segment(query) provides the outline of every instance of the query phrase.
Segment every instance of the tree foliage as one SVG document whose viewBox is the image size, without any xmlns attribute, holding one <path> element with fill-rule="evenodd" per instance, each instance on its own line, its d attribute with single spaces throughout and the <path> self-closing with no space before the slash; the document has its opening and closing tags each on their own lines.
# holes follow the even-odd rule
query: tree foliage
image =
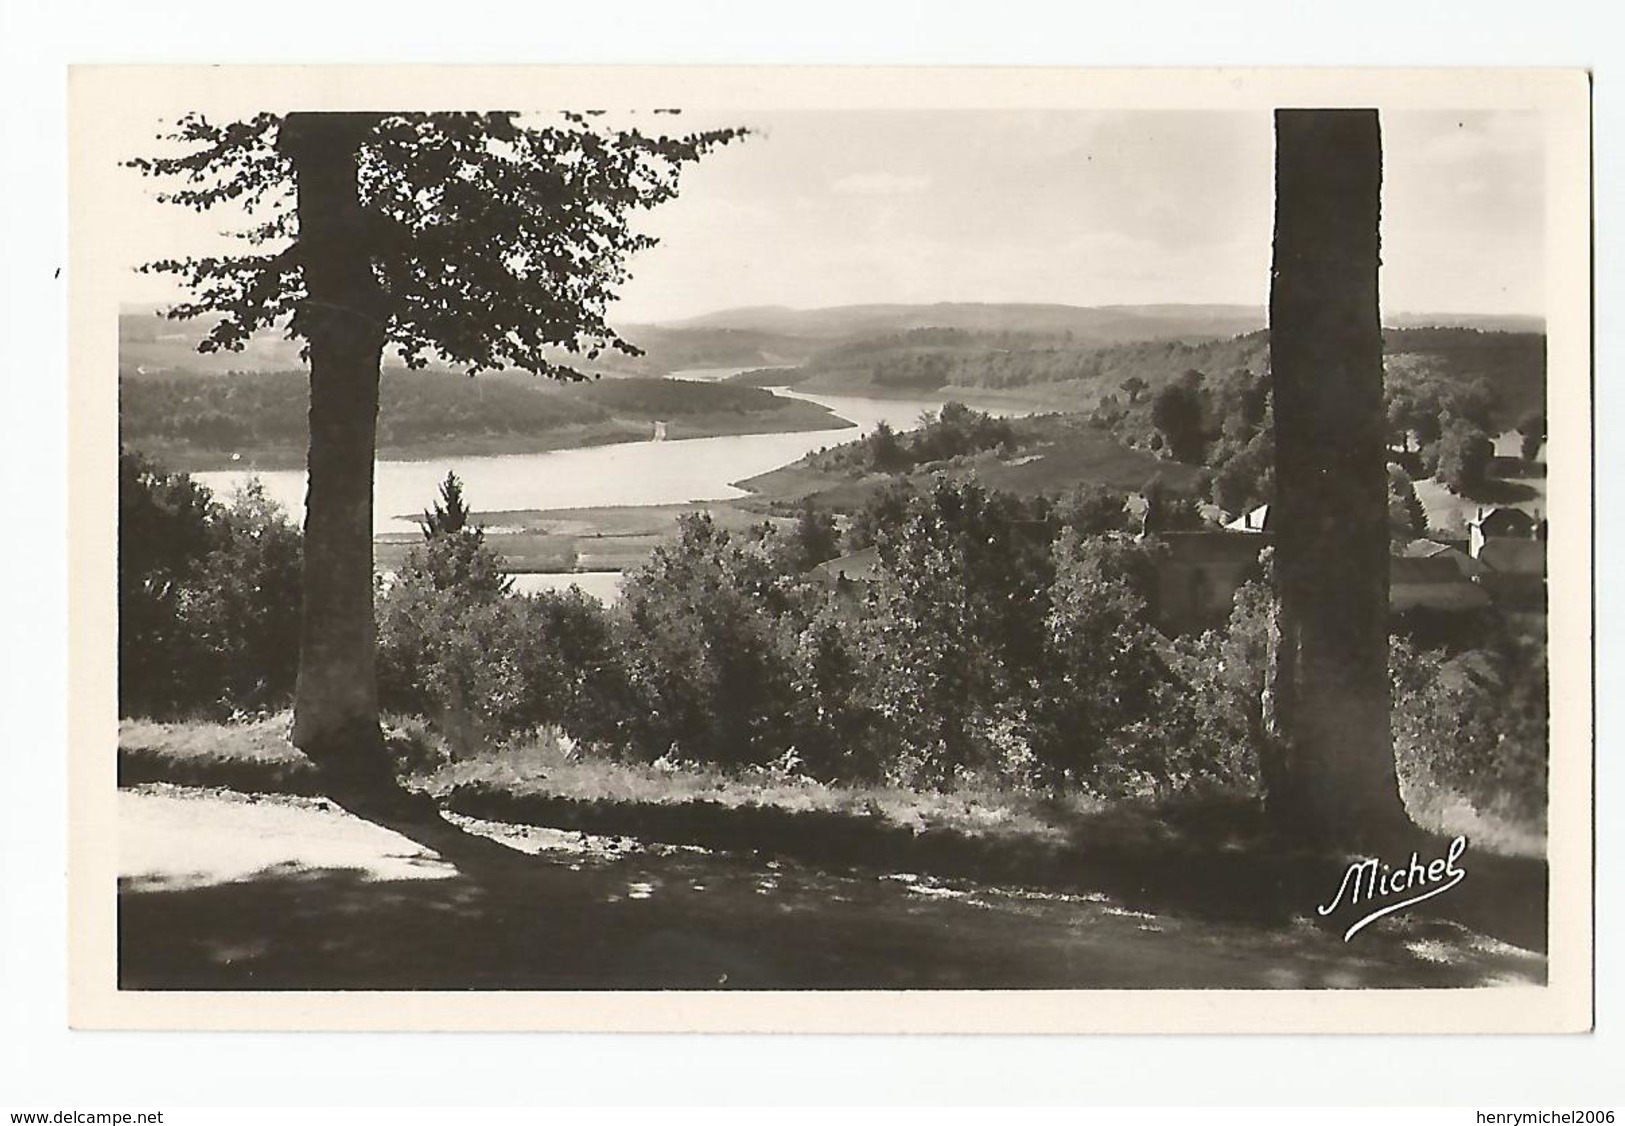
<svg viewBox="0 0 1625 1126">
<path fill-rule="evenodd" d="M 1132 760 L 1150 750 L 1120 740 L 1119 735 L 1153 715 L 1159 688 L 1170 678 L 1147 614 L 1154 582 L 1154 563 L 1145 546 L 1130 541 L 1083 536 L 1070 528 L 1055 542 L 1055 575 L 1044 620 L 1043 691 L 1035 695 L 1035 752 L 1050 782 L 1098 778 L 1136 764 Z"/>
<path fill-rule="evenodd" d="M 1436 477 L 1456 494 L 1470 497 L 1480 492 L 1487 479 L 1494 452 L 1492 440 L 1481 427 L 1464 418 L 1447 416 L 1437 447 Z"/>
<path fill-rule="evenodd" d="M 414 546 L 377 599 L 380 699 L 387 711 L 428 716 L 456 754 L 464 756 L 551 724 L 583 743 L 600 746 L 620 743 L 638 709 L 631 706 L 620 650 L 604 606 L 577 590 L 524 596 L 514 594 L 499 557 L 486 543 L 482 529 L 467 522 L 470 512 L 454 472 L 441 485 L 440 498 L 426 518 L 424 543 Z"/>
<path fill-rule="evenodd" d="M 1388 469 L 1388 507 L 1390 531 L 1394 539 L 1404 543 L 1425 536 L 1427 532 L 1427 518 L 1425 509 L 1416 492 L 1413 481 L 1403 468 L 1396 464 L 1389 464 Z"/>
<path fill-rule="evenodd" d="M 1545 444 L 1547 433 L 1547 420 L 1544 411 L 1530 411 L 1520 419 L 1517 428 L 1521 436 L 1520 449 L 1521 457 L 1525 462 L 1534 463 L 1541 448 Z"/>
<path fill-rule="evenodd" d="M 1202 403 L 1198 385 L 1187 379 L 1163 386 L 1154 396 L 1152 402 L 1151 421 L 1161 435 L 1166 448 L 1175 459 L 1192 464 L 1202 463 L 1206 441 L 1202 417 Z"/>
<path fill-rule="evenodd" d="M 364 252 L 381 287 L 389 340 L 408 367 L 422 367 L 438 356 L 473 372 L 510 367 L 549 375 L 567 371 L 559 351 L 592 356 L 606 348 L 637 354 L 607 323 L 604 309 L 627 275 L 627 259 L 655 242 L 630 226 L 634 213 L 675 197 L 682 167 L 743 134 L 739 129 L 710 130 L 673 137 L 603 127 L 585 114 L 566 112 L 538 125 L 514 112 L 470 113 L 375 114 L 358 162 L 358 183 L 366 227 Z M 181 278 L 194 297 L 170 311 L 177 318 L 222 313 L 203 340 L 202 350 L 239 349 L 258 329 L 286 323 L 290 335 L 301 335 L 304 299 L 291 161 L 276 145 L 283 118 L 270 112 L 223 125 L 191 112 L 158 139 L 177 154 L 132 159 L 128 165 L 175 185 L 159 193 L 160 200 L 202 211 L 228 202 L 242 208 L 251 222 L 235 233 L 251 250 L 242 254 L 160 260 L 144 269 Z"/>
<path fill-rule="evenodd" d="M 594 357 L 605 348 L 635 351 L 609 328 L 604 313 L 631 255 L 653 243 L 630 226 L 631 214 L 674 197 L 680 168 L 739 135 L 735 129 L 672 138 L 590 125 L 585 114 L 565 113 L 548 125 L 523 125 L 516 113 L 299 112 L 218 126 L 197 113 L 185 116 L 167 139 L 180 153 L 130 161 L 140 171 L 178 184 L 160 198 L 202 210 L 230 200 L 254 220 L 237 234 L 257 252 L 151 263 L 148 269 L 180 276 L 195 299 L 170 311 L 180 317 L 220 314 L 202 343 L 205 349 L 240 348 L 258 330 L 285 321 L 288 334 L 303 339 L 311 377 L 302 621 L 292 741 L 324 771 L 328 792 L 358 812 L 432 817 L 433 806 L 399 789 L 380 732 L 370 540 L 371 487 L 383 352 L 391 345 L 408 367 L 425 367 L 433 356 L 475 372 L 512 366 L 537 373 L 582 378 L 557 360 L 560 352 Z"/>
<path fill-rule="evenodd" d="M 1200 530 L 1205 524 L 1195 497 L 1172 488 L 1159 475 L 1148 481 L 1142 490 L 1144 505 L 1142 528 L 1145 533 L 1191 531 Z"/>
<path fill-rule="evenodd" d="M 279 707 L 292 691 L 297 657 L 300 594 L 300 534 L 253 481 L 224 504 L 185 474 L 171 474 L 136 453 L 120 451 L 118 591 L 119 616 L 119 702 L 121 714 L 170 718 L 194 713 L 219 715 Z"/>
<path fill-rule="evenodd" d="M 994 734 L 1002 725 L 1017 722 L 1042 654 L 1042 608 L 1053 569 L 1048 550 L 1049 527 L 1010 495 L 990 492 L 974 482 L 940 478 L 910 501 L 901 522 L 883 531 L 877 542 L 883 572 L 874 606 L 866 621 L 865 650 L 874 654 L 876 707 L 910 754 L 896 764 L 901 779 L 941 785 L 962 772 L 990 771 L 1000 766 L 1000 749 Z"/>
<path fill-rule="evenodd" d="M 793 710 L 794 642 L 801 616 L 799 580 L 777 568 L 767 533 L 740 540 L 703 513 L 681 517 L 677 539 L 657 547 L 647 564 L 624 577 L 615 616 L 622 625 L 630 679 L 644 712 L 635 740 L 646 757 L 668 756 L 733 764 L 765 764 L 784 756 L 794 744 L 783 721 Z"/>
</svg>

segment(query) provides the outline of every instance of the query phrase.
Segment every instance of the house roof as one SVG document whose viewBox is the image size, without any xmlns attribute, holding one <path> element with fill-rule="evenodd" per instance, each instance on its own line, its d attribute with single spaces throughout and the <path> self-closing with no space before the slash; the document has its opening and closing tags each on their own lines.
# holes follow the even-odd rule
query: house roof
<svg viewBox="0 0 1625 1126">
<path fill-rule="evenodd" d="M 1474 558 L 1466 552 L 1457 547 L 1427 539 L 1418 539 L 1405 544 L 1402 550 L 1404 556 L 1409 558 L 1446 559 L 1452 562 L 1460 573 L 1468 578 L 1485 573 L 1489 569 L 1487 565 Z"/>
<path fill-rule="evenodd" d="M 1270 505 L 1266 503 L 1224 524 L 1225 528 L 1236 531 L 1256 533 L 1270 530 L 1269 518 L 1270 514 Z"/>
<path fill-rule="evenodd" d="M 1477 526 L 1485 536 L 1528 536 L 1536 528 L 1536 519 L 1529 513 L 1518 508 L 1496 507 L 1487 509 L 1479 509 L 1473 518 L 1468 522 L 1470 526 Z"/>
<path fill-rule="evenodd" d="M 1420 558 L 1432 557 L 1455 550 L 1448 545 L 1429 539 L 1415 539 L 1404 545 L 1402 553 L 1407 557 Z"/>
</svg>

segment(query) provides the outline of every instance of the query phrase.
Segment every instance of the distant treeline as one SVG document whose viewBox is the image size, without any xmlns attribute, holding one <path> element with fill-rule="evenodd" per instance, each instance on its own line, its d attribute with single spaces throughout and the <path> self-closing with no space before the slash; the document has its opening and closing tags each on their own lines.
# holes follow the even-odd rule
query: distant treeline
<svg viewBox="0 0 1625 1126">
<path fill-rule="evenodd" d="M 744 374 L 739 383 L 800 384 L 854 390 L 867 386 L 889 391 L 924 391 L 953 387 L 1001 390 L 1042 387 L 1064 397 L 1076 396 L 1078 409 L 1093 409 L 1103 394 L 1133 399 L 1179 380 L 1192 370 L 1214 377 L 1268 372 L 1268 335 L 1265 331 L 1213 340 L 1150 340 L 1102 347 L 1063 333 L 981 332 L 953 329 L 919 329 L 836 346 L 818 354 L 797 370 Z M 1491 390 L 1496 423 L 1506 428 L 1545 401 L 1545 339 L 1543 334 L 1481 331 L 1467 328 L 1386 329 L 1383 342 L 1390 361 L 1450 382 L 1483 380 Z"/>
</svg>

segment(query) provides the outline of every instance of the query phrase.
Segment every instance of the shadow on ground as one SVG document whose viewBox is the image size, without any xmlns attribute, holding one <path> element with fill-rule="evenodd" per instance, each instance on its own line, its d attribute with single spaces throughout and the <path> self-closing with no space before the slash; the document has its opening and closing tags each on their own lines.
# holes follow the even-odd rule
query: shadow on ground
<svg viewBox="0 0 1625 1126">
<path fill-rule="evenodd" d="M 1123 805 L 1085 814 L 1057 807 L 1048 814 L 1068 829 L 1065 840 L 913 828 L 851 814 L 696 801 L 665 805 L 576 800 L 544 794 L 520 794 L 468 785 L 451 794 L 450 808 L 470 816 L 592 833 L 627 834 L 640 840 L 791 859 L 829 869 L 899 870 L 1070 893 L 1103 892 L 1138 910 L 1277 927 L 1303 916 L 1320 919 L 1313 908 L 1332 902 L 1351 856 L 1309 853 L 1279 839 L 1255 802 L 1207 801 L 1152 807 Z M 1454 890 L 1417 906 L 1416 913 L 1460 923 L 1497 940 L 1542 953 L 1546 952 L 1547 869 L 1543 860 L 1472 852 L 1463 861 L 1472 876 Z M 1423 863 L 1448 852 L 1449 840 L 1419 832 L 1411 839 L 1396 842 L 1380 859 L 1403 866 L 1414 849 Z M 1340 912 L 1322 921 L 1340 933 L 1349 924 Z"/>
<path fill-rule="evenodd" d="M 378 868 L 283 864 L 222 880 L 189 881 L 148 874 L 120 881 L 119 980 L 125 989 L 375 989 L 1338 988 L 1459 987 L 1544 980 L 1544 958 L 1491 940 L 1443 918 L 1393 916 L 1347 942 L 1302 916 L 1214 909 L 1261 894 L 1272 905 L 1298 893 L 1269 873 L 1240 878 L 1241 867 L 1186 865 L 1192 855 L 1167 851 L 1164 862 L 1121 873 L 1115 888 L 1070 893 L 875 869 L 833 871 L 789 860 L 670 847 L 560 848 L 525 854 L 475 834 L 456 834 L 461 843 L 432 828 L 443 863 L 427 856 L 411 878 L 379 878 Z M 331 831 L 344 815 L 311 809 L 313 832 Z"/>
</svg>

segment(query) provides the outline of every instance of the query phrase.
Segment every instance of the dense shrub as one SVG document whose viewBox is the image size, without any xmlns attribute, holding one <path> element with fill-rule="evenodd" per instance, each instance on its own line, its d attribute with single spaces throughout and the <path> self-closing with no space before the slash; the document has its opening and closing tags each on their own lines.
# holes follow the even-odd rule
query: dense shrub
<svg viewBox="0 0 1625 1126">
<path fill-rule="evenodd" d="M 1503 638 L 1496 645 L 1451 657 L 1440 651 L 1420 650 L 1405 641 L 1396 641 L 1391 650 L 1390 673 L 1393 686 L 1393 724 L 1396 759 L 1408 804 L 1427 804 L 1441 792 L 1463 796 L 1481 811 L 1497 813 L 1525 824 L 1544 828 L 1547 796 L 1548 689 L 1545 644 Z"/>
<path fill-rule="evenodd" d="M 169 718 L 190 714 L 222 715 L 273 710 L 289 700 L 298 668 L 301 535 L 254 481 L 223 505 L 187 475 L 168 473 L 137 454 L 121 450 L 119 490 L 119 700 L 121 714 Z"/>
<path fill-rule="evenodd" d="M 1054 580 L 1049 590 L 1041 666 L 1035 679 L 1033 749 L 1049 781 L 1101 779 L 1104 771 L 1137 766 L 1123 762 L 1117 737 L 1122 730 L 1150 719 L 1170 675 L 1146 610 L 1154 579 L 1150 554 L 1140 543 L 1118 539 L 1082 537 L 1069 528 L 1054 545 Z"/>
<path fill-rule="evenodd" d="M 882 573 L 876 599 L 864 621 L 863 648 L 871 663 L 875 705 L 900 747 L 894 763 L 901 781 L 943 784 L 963 773 L 999 771 L 1004 743 L 993 733 L 1025 725 L 1024 710 L 1042 660 L 1046 594 L 1053 571 L 1047 521 L 1030 519 L 1030 510 L 1015 497 L 985 490 L 974 482 L 937 479 L 929 491 L 911 499 L 901 524 L 883 532 L 878 542 Z"/>
<path fill-rule="evenodd" d="M 897 745 L 887 739 L 882 717 L 873 700 L 871 669 L 860 635 L 849 617 L 842 615 L 833 603 L 828 603 L 797 637 L 794 658 L 794 762 L 798 767 L 816 779 L 873 782 L 884 778 Z"/>
<path fill-rule="evenodd" d="M 802 581 L 775 564 L 771 532 L 763 530 L 753 537 L 736 538 L 703 513 L 683 516 L 676 540 L 656 548 L 647 564 L 625 576 L 615 614 L 627 662 L 627 675 L 644 713 L 637 726 L 635 749 L 650 759 L 666 755 L 730 764 L 765 764 L 785 756 L 795 746 L 789 717 L 794 710 L 795 640 L 805 619 Z"/>
<path fill-rule="evenodd" d="M 623 660 L 606 608 L 577 590 L 524 596 L 513 594 L 500 559 L 469 520 L 458 481 L 450 474 L 433 509 L 424 515 L 425 541 L 409 552 L 393 582 L 381 590 L 377 603 L 379 699 L 385 710 L 430 717 L 455 754 L 464 755 L 547 726 L 558 727 L 582 744 L 616 746 L 630 736 L 633 708 Z"/>
</svg>

